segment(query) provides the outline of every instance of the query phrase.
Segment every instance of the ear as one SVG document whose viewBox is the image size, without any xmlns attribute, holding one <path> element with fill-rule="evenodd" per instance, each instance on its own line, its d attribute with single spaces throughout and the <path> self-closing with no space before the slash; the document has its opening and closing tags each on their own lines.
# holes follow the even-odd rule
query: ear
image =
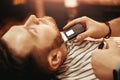
<svg viewBox="0 0 120 80">
<path fill-rule="evenodd" d="M 49 64 L 52 70 L 56 70 L 59 66 L 61 63 L 62 56 L 62 52 L 59 50 L 55 51 L 57 50 L 53 51 L 49 54 L 48 59 Z"/>
<path fill-rule="evenodd" d="M 34 23 L 39 24 L 39 20 L 37 19 L 35 15 L 31 15 L 28 19 L 25 24 L 25 28 L 26 27 Z"/>
</svg>

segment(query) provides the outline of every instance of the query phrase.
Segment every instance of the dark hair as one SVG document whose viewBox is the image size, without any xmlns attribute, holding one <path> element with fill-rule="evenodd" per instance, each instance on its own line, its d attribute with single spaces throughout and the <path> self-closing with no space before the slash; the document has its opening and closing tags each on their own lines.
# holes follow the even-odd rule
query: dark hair
<svg viewBox="0 0 120 80">
<path fill-rule="evenodd" d="M 52 74 L 48 76 L 47 76 L 39 71 L 38 67 L 36 67 L 36 65 L 34 61 L 30 56 L 26 58 L 27 59 L 23 61 L 25 62 L 21 64 L 16 61 L 11 54 L 11 53 L 8 48 L 4 41 L 2 40 L 0 40 L 0 79 L 5 80 L 9 80 L 7 79 L 14 80 L 57 80 L 57 78 Z"/>
<path fill-rule="evenodd" d="M 22 74 L 25 67 L 25 65 L 28 65 L 26 64 L 20 64 L 16 61 L 14 59 L 11 54 L 11 53 L 7 47 L 7 45 L 3 42 L 5 41 L 0 40 L 0 73 L 1 77 L 0 78 L 4 79 L 2 80 L 12 79 L 13 80 L 18 79 L 23 76 Z"/>
</svg>

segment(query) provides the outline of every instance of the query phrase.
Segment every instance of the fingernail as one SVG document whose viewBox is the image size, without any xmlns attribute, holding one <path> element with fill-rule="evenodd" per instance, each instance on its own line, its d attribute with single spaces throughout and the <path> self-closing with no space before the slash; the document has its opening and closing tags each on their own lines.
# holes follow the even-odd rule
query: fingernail
<svg viewBox="0 0 120 80">
<path fill-rule="evenodd" d="M 75 43 L 79 41 L 77 40 L 76 38 L 74 41 Z"/>
<path fill-rule="evenodd" d="M 81 37 L 81 35 L 79 35 L 75 38 L 80 39 Z"/>
<path fill-rule="evenodd" d="M 63 30 L 65 30 L 65 27 L 63 27 Z"/>
</svg>

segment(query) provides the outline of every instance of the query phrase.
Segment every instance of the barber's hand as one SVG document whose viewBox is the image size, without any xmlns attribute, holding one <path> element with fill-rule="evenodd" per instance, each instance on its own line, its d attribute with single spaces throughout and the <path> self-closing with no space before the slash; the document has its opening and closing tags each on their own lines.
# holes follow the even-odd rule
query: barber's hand
<svg viewBox="0 0 120 80">
<path fill-rule="evenodd" d="M 98 49 L 94 51 L 93 50 L 92 59 L 92 63 L 95 75 L 99 78 L 101 79 L 99 80 L 113 80 L 113 72 L 112 74 L 114 67 L 115 69 L 115 67 L 120 61 L 120 48 L 118 48 L 118 46 L 114 41 L 110 40 L 106 42 L 108 42 L 108 49 L 105 49 L 101 50 L 103 49 Z"/>
<path fill-rule="evenodd" d="M 85 25 L 86 31 L 85 32 L 80 34 L 77 36 L 75 41 L 77 42 L 82 40 L 88 37 L 96 38 L 100 38 L 105 37 L 106 33 L 107 35 L 109 31 L 109 28 L 103 23 L 98 22 L 85 16 L 80 18 L 75 19 L 70 22 L 65 26 L 64 27 L 63 29 L 65 30 L 71 27 L 76 24 L 81 23 L 83 25 Z"/>
<path fill-rule="evenodd" d="M 120 49 L 120 37 L 110 37 L 110 39 L 114 40 L 117 44 Z"/>
</svg>

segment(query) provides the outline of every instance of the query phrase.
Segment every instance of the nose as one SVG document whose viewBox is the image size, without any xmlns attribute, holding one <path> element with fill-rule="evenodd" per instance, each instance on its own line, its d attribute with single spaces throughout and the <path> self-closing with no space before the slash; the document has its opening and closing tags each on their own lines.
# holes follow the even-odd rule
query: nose
<svg viewBox="0 0 120 80">
<path fill-rule="evenodd" d="M 31 15 L 26 22 L 24 26 L 25 27 L 27 28 L 28 27 L 34 24 L 39 24 L 40 23 L 38 17 L 37 19 L 35 15 Z"/>
</svg>

